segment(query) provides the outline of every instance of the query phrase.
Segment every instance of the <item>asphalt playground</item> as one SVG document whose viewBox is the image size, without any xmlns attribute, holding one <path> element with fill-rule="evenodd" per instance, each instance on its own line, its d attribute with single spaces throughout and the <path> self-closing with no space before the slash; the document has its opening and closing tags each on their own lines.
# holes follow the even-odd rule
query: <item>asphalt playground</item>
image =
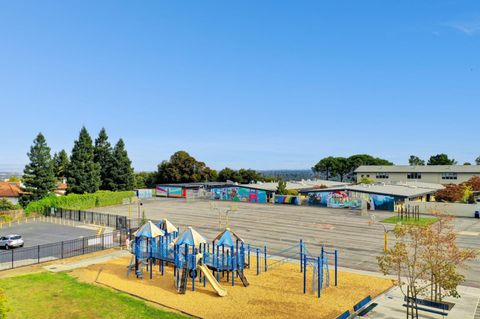
<svg viewBox="0 0 480 319">
<path fill-rule="evenodd" d="M 379 223 L 382 219 L 391 216 L 392 212 L 373 212 L 375 222 L 372 222 L 372 214 L 362 215 L 359 211 L 303 206 L 257 204 L 233 202 L 205 201 L 187 202 L 183 199 L 173 199 L 157 198 L 143 201 L 141 208 L 124 205 L 98 208 L 97 211 L 128 216 L 135 219 L 140 211 L 144 211 L 147 218 L 155 220 L 166 218 L 183 230 L 190 225 L 211 241 L 226 225 L 226 210 L 232 210 L 228 214 L 228 226 L 237 233 L 248 243 L 258 246 L 266 245 L 272 255 L 290 246 L 297 244 L 302 238 L 312 254 L 319 254 L 322 244 L 330 251 L 335 249 L 339 250 L 339 265 L 346 268 L 379 272 L 376 257 L 382 254 L 384 242 L 384 226 L 388 230 L 393 229 L 394 225 Z M 453 222 L 458 233 L 458 243 L 462 248 L 478 248 L 480 244 L 480 220 L 476 219 L 458 218 Z M 462 270 L 466 278 L 466 285 L 480 288 L 480 260 L 468 263 L 468 268 Z M 393 244 L 394 240 L 390 234 L 389 245 Z"/>
</svg>

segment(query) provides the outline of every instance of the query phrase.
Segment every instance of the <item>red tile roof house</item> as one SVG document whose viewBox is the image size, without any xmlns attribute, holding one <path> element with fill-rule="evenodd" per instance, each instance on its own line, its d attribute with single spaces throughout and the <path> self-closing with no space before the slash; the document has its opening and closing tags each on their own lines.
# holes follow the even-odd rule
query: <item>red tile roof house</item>
<svg viewBox="0 0 480 319">
<path fill-rule="evenodd" d="M 0 182 L 0 198 L 5 198 L 9 200 L 14 204 L 18 204 L 19 199 L 20 195 L 24 193 L 16 183 L 4 182 Z"/>
</svg>

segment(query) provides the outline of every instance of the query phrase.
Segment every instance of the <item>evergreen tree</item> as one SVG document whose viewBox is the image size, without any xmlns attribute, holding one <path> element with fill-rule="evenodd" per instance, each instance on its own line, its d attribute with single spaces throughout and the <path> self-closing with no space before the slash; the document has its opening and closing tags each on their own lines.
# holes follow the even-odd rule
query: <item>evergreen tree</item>
<svg viewBox="0 0 480 319">
<path fill-rule="evenodd" d="M 128 190 L 133 190 L 135 181 L 134 171 L 131 165 L 131 160 L 129 159 L 127 151 L 126 151 L 124 142 L 121 138 L 117 143 L 114 148 L 113 153 L 114 164 L 111 170 L 111 178 L 113 182 L 112 189 L 117 191 Z"/>
<path fill-rule="evenodd" d="M 100 171 L 99 164 L 94 162 L 94 149 L 92 140 L 88 132 L 85 127 L 82 127 L 78 140 L 76 140 L 73 147 L 67 172 L 68 193 L 77 193 L 81 194 L 86 193 L 94 193 L 99 189 L 100 183 Z"/>
<path fill-rule="evenodd" d="M 105 129 L 102 128 L 97 139 L 95 140 L 94 157 L 94 161 L 99 164 L 100 168 L 100 176 L 101 180 L 100 189 L 103 190 L 112 190 L 114 186 L 114 182 L 111 175 L 111 171 L 114 164 L 114 159 L 113 157 L 111 144 L 108 141 L 108 136 Z"/>
<path fill-rule="evenodd" d="M 35 139 L 28 155 L 30 163 L 25 166 L 23 180 L 26 190 L 29 194 L 22 195 L 21 202 L 24 206 L 29 202 L 43 198 L 50 192 L 55 189 L 56 185 L 52 159 L 50 154 L 50 150 L 42 133 L 39 133 Z"/>
<path fill-rule="evenodd" d="M 67 169 L 69 164 L 69 159 L 67 154 L 65 150 L 61 150 L 59 153 L 55 153 L 53 157 L 54 172 L 55 176 L 57 179 L 61 179 L 65 178 Z"/>
</svg>

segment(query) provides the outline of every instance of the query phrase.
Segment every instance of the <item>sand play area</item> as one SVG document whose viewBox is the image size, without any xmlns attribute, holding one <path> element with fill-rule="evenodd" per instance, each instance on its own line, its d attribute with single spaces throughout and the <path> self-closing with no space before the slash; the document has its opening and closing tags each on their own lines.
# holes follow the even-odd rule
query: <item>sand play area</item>
<svg viewBox="0 0 480 319">
<path fill-rule="evenodd" d="M 307 295 L 303 295 L 303 275 L 299 272 L 299 265 L 286 263 L 282 265 L 257 276 L 255 272 L 255 264 L 244 272 L 250 283 L 249 287 L 244 287 L 237 277 L 234 288 L 224 278 L 220 283 L 228 292 L 227 297 L 219 297 L 207 283 L 205 288 L 197 281 L 195 285 L 195 291 L 191 291 L 191 279 L 185 296 L 178 294 L 174 286 L 173 267 L 167 267 L 163 277 L 158 271 L 158 266 L 154 269 L 152 281 L 145 272 L 145 279 L 136 279 L 134 272 L 127 278 L 127 267 L 130 261 L 129 256 L 112 260 L 108 262 L 74 270 L 70 273 L 82 281 L 107 286 L 113 289 L 127 293 L 166 307 L 175 309 L 197 317 L 206 318 L 289 318 L 296 316 L 303 318 L 334 318 L 368 295 L 375 297 L 392 286 L 391 280 L 344 272 L 339 272 L 338 277 L 339 284 L 337 288 L 333 286 L 333 271 L 331 277 L 331 287 L 323 290 L 320 300 L 311 290 L 311 272 L 307 278 L 309 287 Z"/>
</svg>

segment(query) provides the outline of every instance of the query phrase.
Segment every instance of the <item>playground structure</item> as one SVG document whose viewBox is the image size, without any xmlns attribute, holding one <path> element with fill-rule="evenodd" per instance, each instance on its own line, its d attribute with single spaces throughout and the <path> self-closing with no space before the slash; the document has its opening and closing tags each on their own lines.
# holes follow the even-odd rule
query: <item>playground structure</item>
<svg viewBox="0 0 480 319">
<path fill-rule="evenodd" d="M 222 280 L 234 286 L 237 277 L 245 287 L 249 286 L 244 270 L 251 267 L 252 253 L 255 259 L 256 275 L 266 272 L 282 264 L 296 260 L 300 260 L 300 271 L 303 275 L 303 293 L 307 294 L 307 274 L 311 274 L 311 290 L 320 298 L 322 289 L 330 287 L 329 255 L 333 258 L 334 286 L 338 286 L 338 254 L 337 249 L 329 253 L 322 244 L 320 256 L 315 256 L 310 253 L 304 241 L 275 253 L 275 257 L 268 254 L 266 246 L 258 247 L 247 244 L 234 232 L 227 227 L 210 242 L 190 226 L 180 235 L 179 229 L 165 219 L 157 224 L 149 221 L 141 227 L 133 234 L 135 238 L 132 242 L 132 258 L 127 273 L 127 277 L 134 267 L 137 278 L 143 279 L 143 267 L 148 272 L 151 280 L 153 276 L 153 268 L 158 265 L 160 274 L 163 276 L 167 265 L 173 266 L 174 285 L 178 293 L 186 294 L 188 283 L 191 282 L 191 289 L 195 292 L 195 285 L 201 285 L 206 286 L 207 281 L 219 296 L 226 296 L 227 292 L 220 283 Z"/>
<path fill-rule="evenodd" d="M 134 267 L 137 278 L 143 278 L 143 267 L 149 274 L 151 280 L 153 276 L 153 267 L 157 265 L 163 277 L 166 265 L 173 265 L 176 289 L 178 293 L 185 294 L 187 289 L 188 282 L 190 277 L 192 290 L 195 291 L 196 280 L 205 287 L 207 280 L 219 296 L 226 296 L 227 292 L 220 284 L 220 279 L 226 277 L 227 282 L 231 281 L 232 286 L 235 285 L 235 278 L 239 278 L 245 287 L 249 285 L 244 273 L 244 269 L 247 265 L 245 261 L 246 256 L 244 242 L 237 234 L 227 228 L 214 239 L 211 244 L 193 228 L 189 227 L 180 236 L 178 229 L 167 220 L 163 220 L 158 226 L 149 221 L 134 233 L 135 238 L 132 242 L 132 259 L 128 268 L 127 277 Z"/>
</svg>

